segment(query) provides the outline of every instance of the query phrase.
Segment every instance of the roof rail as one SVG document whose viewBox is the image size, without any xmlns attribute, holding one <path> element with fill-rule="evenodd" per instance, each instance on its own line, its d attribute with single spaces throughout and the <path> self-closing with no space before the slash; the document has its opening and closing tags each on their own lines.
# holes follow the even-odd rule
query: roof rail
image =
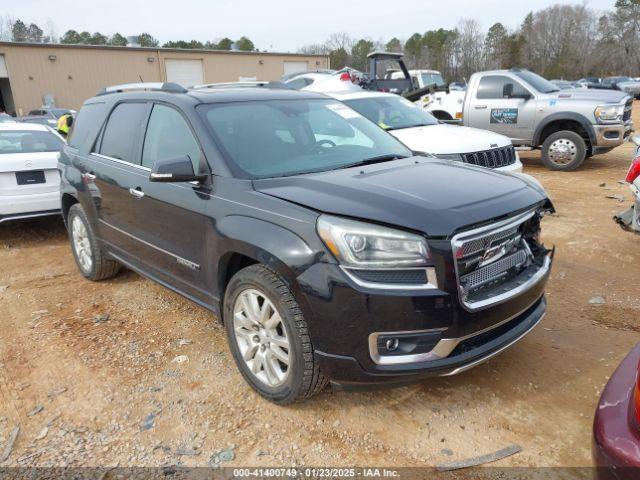
<svg viewBox="0 0 640 480">
<path fill-rule="evenodd" d="M 188 90 L 176 83 L 168 82 L 142 82 L 140 83 L 133 83 L 123 84 L 106 87 L 96 95 L 99 96 L 108 94 L 125 92 L 130 91 L 160 91 L 170 93 L 186 93 Z"/>
<path fill-rule="evenodd" d="M 274 81 L 252 81 L 248 82 L 232 82 L 214 83 L 197 85 L 192 87 L 194 89 L 215 89 L 238 88 L 261 88 L 284 89 L 290 89 L 292 88 L 282 82 Z"/>
</svg>

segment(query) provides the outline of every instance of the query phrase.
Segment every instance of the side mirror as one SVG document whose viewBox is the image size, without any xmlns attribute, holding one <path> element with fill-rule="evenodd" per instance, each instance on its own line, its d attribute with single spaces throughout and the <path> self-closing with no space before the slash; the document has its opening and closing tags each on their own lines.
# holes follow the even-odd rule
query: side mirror
<svg viewBox="0 0 640 480">
<path fill-rule="evenodd" d="M 73 117 L 70 115 L 66 117 L 66 123 L 67 127 L 71 127 L 73 124 Z"/>
<path fill-rule="evenodd" d="M 181 156 L 167 159 L 157 160 L 152 169 L 149 179 L 152 182 L 184 182 L 201 181 L 205 179 L 207 175 L 195 174 L 192 161 L 189 155 Z"/>
</svg>

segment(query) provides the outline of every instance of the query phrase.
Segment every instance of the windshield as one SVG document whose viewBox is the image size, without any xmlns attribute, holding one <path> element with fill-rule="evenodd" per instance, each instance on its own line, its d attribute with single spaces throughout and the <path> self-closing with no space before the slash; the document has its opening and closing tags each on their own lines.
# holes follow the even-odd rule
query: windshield
<svg viewBox="0 0 640 480">
<path fill-rule="evenodd" d="M 542 93 L 550 93 L 559 91 L 559 88 L 555 85 L 539 75 L 529 71 L 526 70 L 522 71 L 517 71 L 513 73 L 517 76 L 525 81 L 529 84 L 536 90 Z"/>
<path fill-rule="evenodd" d="M 419 126 L 435 125 L 438 124 L 438 120 L 430 114 L 417 106 L 413 103 L 399 96 L 385 96 L 347 100 L 343 102 L 365 117 L 386 130 L 404 129 Z"/>
<path fill-rule="evenodd" d="M 234 174 L 244 178 L 260 178 L 277 177 L 344 168 L 371 159 L 407 157 L 412 153 L 398 141 L 355 111 L 338 101 L 300 99 L 238 102 L 234 103 L 204 105 L 200 107 L 217 143 L 229 161 Z"/>
<path fill-rule="evenodd" d="M 426 86 L 434 84 L 440 86 L 444 85 L 444 81 L 441 75 L 440 74 L 428 73 L 423 73 L 420 75 L 422 80 L 422 85 Z"/>
<path fill-rule="evenodd" d="M 60 150 L 63 143 L 58 137 L 51 133 L 40 131 L 0 131 L 0 154 L 32 153 L 41 152 L 55 152 Z"/>
<path fill-rule="evenodd" d="M 626 82 L 633 82 L 633 79 L 629 77 L 624 77 L 624 76 L 622 77 L 617 77 L 616 81 L 619 83 Z"/>
</svg>

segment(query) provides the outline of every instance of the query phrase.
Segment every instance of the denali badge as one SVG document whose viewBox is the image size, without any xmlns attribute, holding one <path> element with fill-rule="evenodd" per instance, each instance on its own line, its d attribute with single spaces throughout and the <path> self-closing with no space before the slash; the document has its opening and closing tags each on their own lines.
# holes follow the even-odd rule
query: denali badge
<svg viewBox="0 0 640 480">
<path fill-rule="evenodd" d="M 195 263 L 179 257 L 176 258 L 177 263 L 187 267 L 193 270 L 197 270 L 201 269 L 199 265 Z"/>
</svg>

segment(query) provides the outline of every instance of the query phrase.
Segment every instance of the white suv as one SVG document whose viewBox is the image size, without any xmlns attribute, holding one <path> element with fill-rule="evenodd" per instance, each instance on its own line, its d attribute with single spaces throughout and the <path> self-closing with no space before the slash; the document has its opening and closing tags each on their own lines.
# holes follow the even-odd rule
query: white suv
<svg viewBox="0 0 640 480">
<path fill-rule="evenodd" d="M 57 165 L 59 153 L 64 143 L 64 139 L 45 125 L 6 122 L 0 124 L 0 223 L 12 220 L 60 214 L 59 176 Z"/>
<path fill-rule="evenodd" d="M 339 92 L 326 94 L 344 103 L 381 127 L 397 138 L 413 151 L 431 154 L 443 159 L 462 162 L 509 172 L 522 172 L 522 165 L 518 155 L 508 137 L 484 130 L 443 124 L 430 114 L 406 99 L 395 94 L 365 91 L 361 90 L 357 92 Z"/>
</svg>

